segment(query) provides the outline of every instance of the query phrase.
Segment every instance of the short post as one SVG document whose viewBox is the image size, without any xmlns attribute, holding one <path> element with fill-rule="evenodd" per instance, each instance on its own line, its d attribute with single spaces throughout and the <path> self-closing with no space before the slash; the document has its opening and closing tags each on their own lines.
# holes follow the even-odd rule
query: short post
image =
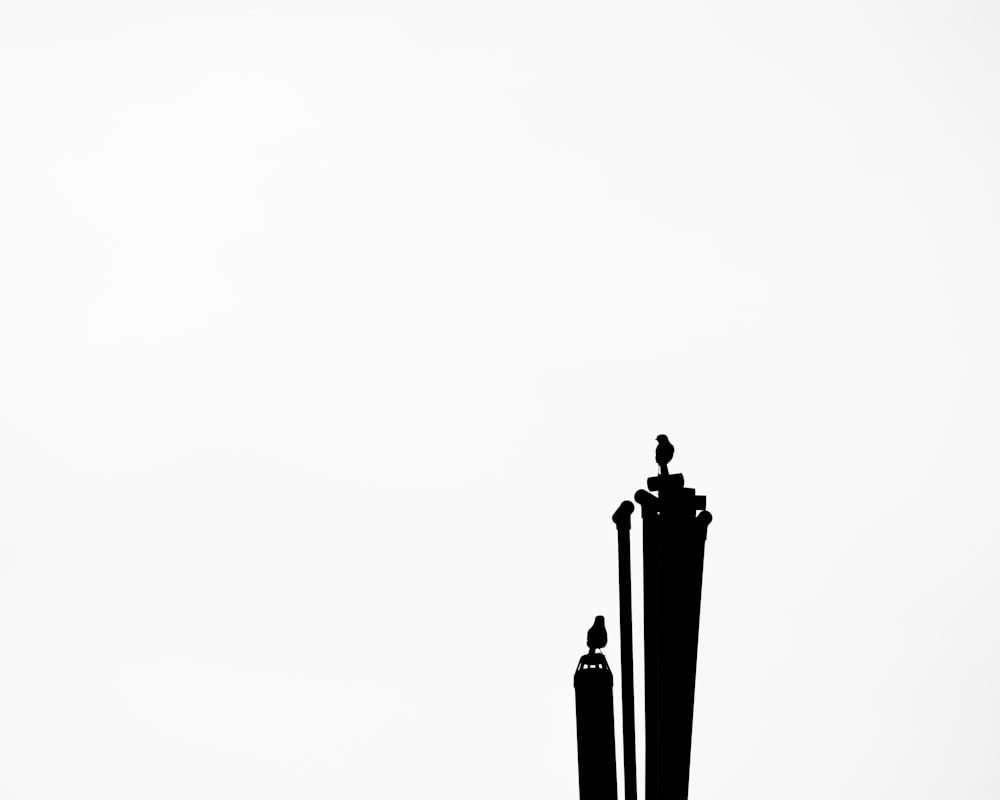
<svg viewBox="0 0 1000 800">
<path fill-rule="evenodd" d="M 580 658 L 574 677 L 576 704 L 580 800 L 617 800 L 617 785 L 613 711 L 612 674 L 604 656 L 592 650 Z"/>
</svg>

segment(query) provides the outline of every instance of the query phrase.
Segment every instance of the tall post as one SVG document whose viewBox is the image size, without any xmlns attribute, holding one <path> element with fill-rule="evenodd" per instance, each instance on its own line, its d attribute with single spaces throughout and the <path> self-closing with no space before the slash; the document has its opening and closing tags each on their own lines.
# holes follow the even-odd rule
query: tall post
<svg viewBox="0 0 1000 800">
<path fill-rule="evenodd" d="M 705 543 L 711 516 L 705 509 L 705 498 L 684 487 L 684 477 L 679 474 L 668 474 L 667 465 L 673 454 L 673 448 L 665 436 L 661 436 L 662 443 L 656 454 L 661 473 L 647 480 L 648 491 L 640 490 L 634 495 L 642 510 L 643 537 L 646 673 L 647 779 L 646 800 L 687 800 L 688 796 L 701 595 Z"/>
<path fill-rule="evenodd" d="M 605 658 L 592 647 L 589 654 L 580 657 L 573 680 L 576 700 L 579 782 L 580 788 L 580 800 L 617 800 L 617 784 L 614 733 L 612 674 Z"/>
<path fill-rule="evenodd" d="M 630 502 L 626 501 L 621 504 L 612 517 L 617 529 L 618 537 L 620 626 L 621 636 L 622 699 L 625 800 L 637 800 L 637 782 L 634 693 L 631 568 L 630 541 L 631 517 L 635 506 Z"/>
<path fill-rule="evenodd" d="M 660 653 L 660 594 L 661 586 L 659 561 L 660 541 L 656 509 L 645 492 L 636 492 L 635 499 L 640 505 L 643 530 L 642 535 L 643 559 L 643 610 L 645 690 L 644 694 L 646 754 L 645 765 L 647 800 L 660 800 L 660 721 L 661 717 L 659 657 Z"/>
</svg>

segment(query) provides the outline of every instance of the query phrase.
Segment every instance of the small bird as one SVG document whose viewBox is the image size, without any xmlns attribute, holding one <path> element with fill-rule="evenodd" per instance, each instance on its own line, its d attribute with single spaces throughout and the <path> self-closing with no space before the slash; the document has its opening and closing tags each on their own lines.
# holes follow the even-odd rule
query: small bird
<svg viewBox="0 0 1000 800">
<path fill-rule="evenodd" d="M 601 615 L 595 617 L 595 621 L 592 627 L 588 630 L 587 637 L 587 645 L 592 655 L 595 650 L 606 646 L 608 639 L 607 631 L 605 625 L 605 618 Z"/>
<path fill-rule="evenodd" d="M 667 464 L 671 461 L 674 453 L 674 448 L 666 435 L 661 434 L 655 438 L 658 443 L 655 453 L 655 460 L 659 467 L 662 475 L 668 474 Z"/>
</svg>

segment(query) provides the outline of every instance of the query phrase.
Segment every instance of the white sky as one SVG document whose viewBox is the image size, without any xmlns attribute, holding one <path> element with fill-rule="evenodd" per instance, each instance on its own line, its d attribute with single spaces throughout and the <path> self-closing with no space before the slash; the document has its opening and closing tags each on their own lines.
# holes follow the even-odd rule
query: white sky
<svg viewBox="0 0 1000 800">
<path fill-rule="evenodd" d="M 653 473 L 654 435 L 669 433 L 689 484 L 707 494 L 715 519 L 708 536 L 691 800 L 1000 797 L 1000 625 L 997 322 L 1000 190 L 1000 12 L 986 3 L 577 3 L 5 2 L 0 10 L 0 790 L 5 800 L 47 799 L 577 798 L 572 672 L 595 613 L 609 618 L 611 664 L 618 670 L 614 509 Z"/>
</svg>

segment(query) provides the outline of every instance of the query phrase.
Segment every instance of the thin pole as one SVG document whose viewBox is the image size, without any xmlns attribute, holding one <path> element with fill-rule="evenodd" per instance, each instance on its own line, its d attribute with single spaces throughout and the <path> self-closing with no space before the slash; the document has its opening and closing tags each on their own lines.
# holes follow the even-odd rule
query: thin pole
<svg viewBox="0 0 1000 800">
<path fill-rule="evenodd" d="M 645 771 L 646 775 L 645 792 L 646 800 L 665 800 L 660 790 L 661 764 L 661 710 L 662 698 L 660 677 L 660 601 L 662 586 L 660 552 L 661 546 L 659 525 L 660 521 L 657 511 L 658 499 L 647 491 L 639 490 L 634 497 L 640 505 L 642 518 L 644 638 L 645 678 L 645 732 L 646 746 Z"/>
<path fill-rule="evenodd" d="M 637 800 L 637 780 L 635 728 L 633 661 L 631 566 L 630 545 L 631 516 L 635 505 L 625 500 L 611 517 L 617 528 L 618 536 L 621 648 L 623 731 L 625 800 Z"/>
</svg>

